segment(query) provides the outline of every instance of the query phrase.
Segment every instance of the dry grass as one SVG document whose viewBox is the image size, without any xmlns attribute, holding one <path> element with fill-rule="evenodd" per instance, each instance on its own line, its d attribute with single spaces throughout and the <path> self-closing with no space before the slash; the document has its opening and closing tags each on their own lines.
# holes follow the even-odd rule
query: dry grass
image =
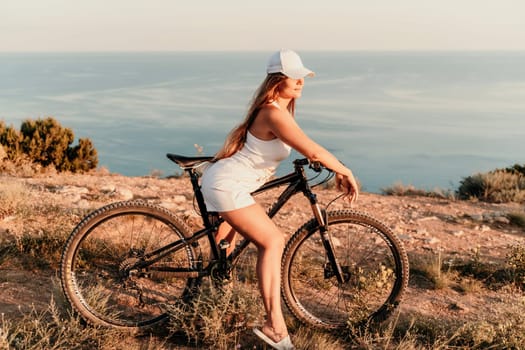
<svg viewBox="0 0 525 350">
<path fill-rule="evenodd" d="M 29 194 L 29 189 L 23 184 L 19 182 L 15 183 L 4 183 L 3 180 L 0 184 L 0 207 L 7 212 L 13 212 L 24 209 L 28 206 Z"/>
<path fill-rule="evenodd" d="M 84 211 L 66 210 L 55 203 L 46 201 L 44 197 L 40 196 L 39 190 L 31 187 L 23 182 L 9 183 L 9 186 L 0 183 L 0 207 L 12 213 L 15 217 L 12 222 L 12 228 L 0 234 L 0 263 L 9 261 L 11 266 L 21 265 L 26 269 L 41 269 L 56 268 L 60 257 L 61 251 L 65 241 L 76 221 L 86 213 Z"/>
<path fill-rule="evenodd" d="M 400 182 L 398 182 L 389 187 L 381 189 L 381 192 L 386 195 L 403 196 L 418 196 L 440 198 L 451 199 L 455 199 L 453 192 L 449 190 L 445 190 L 438 188 L 431 190 L 419 189 L 412 185 L 405 185 Z"/>
<path fill-rule="evenodd" d="M 87 327 L 79 317 L 69 313 L 64 305 L 60 305 L 52 298 L 47 309 L 40 311 L 33 308 L 30 312 L 22 314 L 16 321 L 9 320 L 2 314 L 0 320 L 0 349 L 33 350 L 61 350 L 68 349 L 89 350 L 93 349 L 116 350 L 125 348 L 131 350 L 160 349 L 167 349 L 165 340 L 153 338 L 136 339 L 115 330 L 93 326 Z"/>
<path fill-rule="evenodd" d="M 525 301 L 517 305 L 510 304 L 504 305 L 488 319 L 465 322 L 454 318 L 446 319 L 416 314 L 397 319 L 384 330 L 368 335 L 368 339 L 375 339 L 380 341 L 377 347 L 363 347 L 363 349 L 430 349 L 434 350 L 449 349 L 521 349 L 525 344 L 525 317 L 521 310 L 525 305 Z"/>
<path fill-rule="evenodd" d="M 444 289 L 450 287 L 456 277 L 456 274 L 448 269 L 444 266 L 442 257 L 440 251 L 437 254 L 420 256 L 413 255 L 409 258 L 410 262 L 410 275 L 418 275 L 428 280 L 432 285 L 432 289 Z"/>
<path fill-rule="evenodd" d="M 199 348 L 233 349 L 241 346 L 242 335 L 250 331 L 256 321 L 261 319 L 263 315 L 258 291 L 251 286 L 227 285 L 223 287 L 216 287 L 209 283 L 205 283 L 200 289 L 197 294 L 189 304 L 181 304 L 174 306 L 168 305 L 167 309 L 170 316 L 170 328 L 173 333 L 183 333 L 188 343 Z"/>
</svg>

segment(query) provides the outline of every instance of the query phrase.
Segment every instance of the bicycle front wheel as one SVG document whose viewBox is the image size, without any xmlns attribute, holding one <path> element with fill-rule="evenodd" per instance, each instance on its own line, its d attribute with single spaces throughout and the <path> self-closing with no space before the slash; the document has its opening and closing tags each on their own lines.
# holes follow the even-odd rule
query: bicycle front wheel
<svg viewBox="0 0 525 350">
<path fill-rule="evenodd" d="M 408 283 L 408 258 L 400 241 L 389 228 L 368 215 L 351 210 L 327 212 L 328 229 L 335 255 L 343 273 L 343 282 L 338 281 L 326 255 L 319 231 L 319 225 L 315 219 L 308 222 L 295 233 L 287 244 L 282 261 L 282 289 L 285 302 L 293 314 L 302 322 L 313 327 L 328 330 L 359 327 L 370 323 L 384 321 L 398 304 Z"/>
<path fill-rule="evenodd" d="M 167 273 L 163 275 L 157 272 L 176 269 L 187 271 L 195 267 L 194 251 L 191 246 L 187 245 L 157 260 L 151 266 L 140 267 L 145 255 L 171 243 L 189 236 L 189 231 L 184 223 L 170 212 L 162 207 L 139 201 L 130 201 L 111 204 L 96 210 L 81 221 L 73 231 L 66 243 L 61 260 L 61 281 L 64 292 L 73 309 L 91 324 L 107 326 L 136 331 L 159 323 L 167 319 L 165 304 L 180 302 L 196 281 L 190 278 L 176 278 Z M 149 268 L 155 269 L 156 274 L 148 273 Z"/>
</svg>

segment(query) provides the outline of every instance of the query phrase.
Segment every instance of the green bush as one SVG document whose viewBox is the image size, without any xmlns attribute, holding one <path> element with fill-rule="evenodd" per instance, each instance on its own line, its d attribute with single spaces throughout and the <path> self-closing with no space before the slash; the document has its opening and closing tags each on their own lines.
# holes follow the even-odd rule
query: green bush
<svg viewBox="0 0 525 350">
<path fill-rule="evenodd" d="M 525 213 L 517 212 L 512 212 L 507 214 L 507 218 L 509 219 L 510 223 L 525 229 Z"/>
<path fill-rule="evenodd" d="M 507 202 L 525 202 L 525 174 L 522 173 L 523 167 L 516 165 L 513 168 L 499 169 L 486 173 L 480 173 L 464 178 L 460 183 L 457 193 L 458 199 L 478 199 L 483 201 L 500 203 Z"/>
<path fill-rule="evenodd" d="M 74 140 L 74 135 L 71 129 L 62 127 L 55 119 L 49 117 L 45 119 L 29 120 L 24 121 L 21 125 L 19 133 L 11 126 L 6 128 L 4 121 L 0 121 L 0 144 L 3 146 L 8 159 L 12 161 L 17 161 L 26 156 L 32 162 L 40 164 L 45 167 L 52 166 L 58 171 L 84 172 L 96 168 L 98 161 L 97 152 L 90 139 L 79 139 L 79 144 L 75 146 L 71 146 Z"/>
<path fill-rule="evenodd" d="M 4 146 L 4 150 L 6 154 L 8 159 L 13 160 L 19 158 L 22 153 L 20 143 L 20 134 L 11 126 L 6 127 L 4 122 L 0 120 L 0 144 Z"/>
<path fill-rule="evenodd" d="M 525 176 L 525 164 L 523 165 L 516 164 L 511 167 L 504 169 L 508 172 L 520 173 L 521 174 Z"/>
</svg>

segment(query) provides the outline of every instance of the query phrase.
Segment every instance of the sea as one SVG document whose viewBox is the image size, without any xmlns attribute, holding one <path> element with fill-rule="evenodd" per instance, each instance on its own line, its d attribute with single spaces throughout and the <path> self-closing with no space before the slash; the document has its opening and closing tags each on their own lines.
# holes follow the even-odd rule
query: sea
<svg viewBox="0 0 525 350">
<path fill-rule="evenodd" d="M 300 51 L 305 65 L 317 73 L 315 77 L 306 79 L 302 97 L 297 102 L 296 119 L 307 135 L 328 149 L 354 172 L 364 191 L 377 193 L 396 184 L 410 185 L 427 190 L 455 190 L 464 178 L 479 172 L 525 163 L 525 52 L 441 52 L 353 52 Z M 254 92 L 264 78 L 266 62 L 272 52 L 136 52 L 58 53 L 0 53 L 0 120 L 18 129 L 23 120 L 52 117 L 73 130 L 77 142 L 78 138 L 91 138 L 98 152 L 99 166 L 127 176 L 172 175 L 181 171 L 165 157 L 166 152 L 190 156 L 214 154 L 222 144 L 227 133 L 243 119 Z M 284 174 L 291 170 L 291 161 L 283 161 L 277 174 Z M 302 156 L 294 152 L 290 159 Z"/>
</svg>

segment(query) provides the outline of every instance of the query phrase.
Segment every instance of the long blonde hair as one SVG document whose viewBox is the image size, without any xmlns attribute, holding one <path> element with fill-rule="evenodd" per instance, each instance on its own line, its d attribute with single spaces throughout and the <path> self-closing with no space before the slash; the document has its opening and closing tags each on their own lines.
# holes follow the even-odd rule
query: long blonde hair
<svg viewBox="0 0 525 350">
<path fill-rule="evenodd" d="M 268 74 L 264 80 L 256 91 L 252 100 L 244 121 L 234 128 L 227 137 L 223 146 L 216 154 L 213 161 L 230 157 L 243 147 L 246 140 L 247 131 L 257 116 L 262 107 L 273 101 L 276 101 L 279 95 L 279 86 L 287 77 L 280 73 L 274 73 L 272 74 Z M 288 105 L 287 108 L 291 115 L 294 115 L 295 109 L 295 99 L 292 99 Z"/>
</svg>

